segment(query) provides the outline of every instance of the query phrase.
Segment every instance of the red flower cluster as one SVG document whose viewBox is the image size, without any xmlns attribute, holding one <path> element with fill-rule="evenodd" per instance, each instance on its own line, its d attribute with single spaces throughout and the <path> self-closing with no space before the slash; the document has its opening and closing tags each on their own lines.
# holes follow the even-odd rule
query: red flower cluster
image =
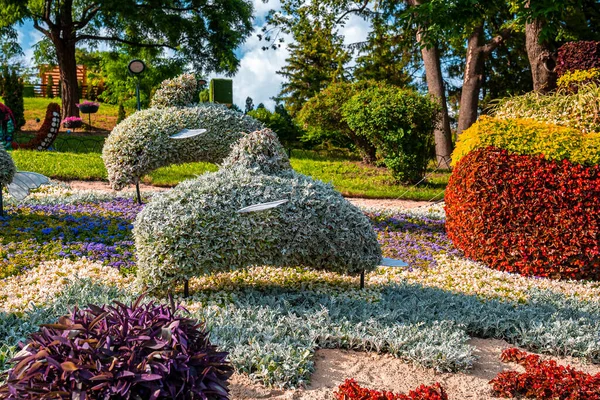
<svg viewBox="0 0 600 400">
<path fill-rule="evenodd" d="M 586 70 L 593 68 L 600 68 L 600 41 L 578 41 L 576 42 L 569 42 L 560 47 L 558 51 L 557 64 L 555 70 L 559 77 L 566 73 L 567 71 Z"/>
<path fill-rule="evenodd" d="M 600 374 L 592 375 L 576 370 L 569 366 L 562 366 L 553 361 L 541 361 L 539 356 L 528 354 L 515 348 L 511 348 L 504 351 L 501 356 L 503 362 L 515 362 L 527 369 L 523 374 L 515 371 L 506 371 L 499 374 L 490 383 L 493 387 L 494 394 L 501 397 L 510 397 L 522 396 L 535 399 L 563 399 L 600 400 Z"/>
<path fill-rule="evenodd" d="M 454 245 L 463 251 L 467 257 L 480 261 L 499 270 L 541 277 L 600 280 L 600 166 L 587 167 L 567 161 L 548 161 L 539 156 L 516 155 L 491 147 L 473 151 L 459 161 L 454 169 L 446 191 L 447 232 Z"/>
<path fill-rule="evenodd" d="M 25 143 L 12 142 L 12 147 L 15 149 L 29 149 L 46 150 L 52 145 L 58 134 L 60 122 L 60 106 L 55 103 L 50 103 L 47 108 L 45 120 L 35 136 L 29 141 Z"/>
<path fill-rule="evenodd" d="M 443 388 L 437 383 L 431 386 L 427 386 L 423 385 L 413 391 L 409 391 L 408 395 L 402 394 L 396 394 L 384 391 L 380 392 L 363 388 L 353 379 L 347 379 L 338 389 L 334 394 L 336 400 L 448 400 L 448 397 Z"/>
</svg>

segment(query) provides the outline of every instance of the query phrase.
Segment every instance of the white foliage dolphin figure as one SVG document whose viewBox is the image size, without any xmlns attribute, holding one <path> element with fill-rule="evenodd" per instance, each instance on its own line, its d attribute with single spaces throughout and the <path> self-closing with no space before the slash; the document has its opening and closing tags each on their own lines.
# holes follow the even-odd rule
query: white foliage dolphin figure
<svg viewBox="0 0 600 400">
<path fill-rule="evenodd" d="M 4 149 L 0 149 L 0 189 L 5 186 L 6 186 L 11 196 L 20 202 L 29 195 L 31 190 L 36 189 L 45 184 L 49 184 L 49 179 L 43 175 L 31 172 L 23 172 L 17 171 L 14 163 L 10 155 Z"/>
</svg>

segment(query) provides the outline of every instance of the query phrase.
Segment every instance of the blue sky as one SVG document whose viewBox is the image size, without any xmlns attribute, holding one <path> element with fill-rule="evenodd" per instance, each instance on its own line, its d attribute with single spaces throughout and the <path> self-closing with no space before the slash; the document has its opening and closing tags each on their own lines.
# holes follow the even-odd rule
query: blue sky
<svg viewBox="0 0 600 400">
<path fill-rule="evenodd" d="M 288 55 L 287 49 L 283 47 L 275 51 L 273 50 L 263 51 L 264 42 L 259 41 L 257 36 L 264 23 L 264 18 L 271 8 L 279 9 L 279 0 L 271 1 L 265 3 L 261 0 L 253 0 L 255 11 L 255 31 L 237 51 L 241 58 L 240 68 L 233 78 L 234 86 L 234 102 L 243 109 L 246 97 L 252 96 L 255 106 L 262 102 L 269 108 L 274 108 L 274 102 L 269 98 L 279 93 L 283 79 L 275 73 L 283 66 Z M 42 34 L 33 28 L 32 23 L 27 23 L 19 28 L 20 42 L 25 53 L 24 62 L 32 64 L 33 51 L 32 46 L 41 39 Z M 350 20 L 342 30 L 346 43 L 351 43 L 364 40 L 368 29 L 368 24 L 358 18 Z M 284 37 L 287 44 L 291 41 L 290 37 Z M 215 75 L 207 78 L 220 77 Z"/>
</svg>

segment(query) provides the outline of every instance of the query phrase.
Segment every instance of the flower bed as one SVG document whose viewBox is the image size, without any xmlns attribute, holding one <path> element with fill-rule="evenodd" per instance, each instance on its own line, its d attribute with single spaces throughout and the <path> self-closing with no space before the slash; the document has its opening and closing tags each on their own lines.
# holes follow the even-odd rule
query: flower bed
<svg viewBox="0 0 600 400">
<path fill-rule="evenodd" d="M 448 400 L 448 397 L 442 387 L 438 384 L 427 386 L 423 385 L 416 389 L 411 391 L 407 394 L 396 394 L 385 391 L 381 392 L 374 390 L 367 389 L 362 387 L 353 379 L 348 379 L 342 384 L 334 394 L 336 400 Z"/>
<path fill-rule="evenodd" d="M 559 365 L 554 360 L 542 361 L 538 355 L 528 354 L 515 348 L 504 350 L 501 356 L 502 361 L 517 363 L 525 368 L 525 372 L 508 371 L 502 372 L 490 382 L 496 396 L 509 398 L 520 397 L 542 400 L 563 399 L 596 400 L 600 399 L 600 374 L 592 375 L 576 370 L 572 367 Z"/>
<path fill-rule="evenodd" d="M 398 256 L 409 261 L 413 269 L 380 268 L 366 276 L 366 290 L 359 290 L 358 278 L 301 268 L 279 268 L 263 266 L 203 276 L 189 281 L 193 296 L 182 301 L 193 319 L 205 320 L 212 342 L 230 353 L 230 361 L 237 371 L 265 384 L 290 388 L 306 385 L 314 369 L 313 355 L 317 348 L 339 348 L 389 353 L 410 363 L 443 371 L 463 371 L 470 368 L 475 357 L 468 341 L 470 336 L 500 338 L 522 347 L 549 354 L 574 356 L 600 363 L 600 344 L 596 338 L 600 327 L 600 284 L 529 278 L 488 269 L 483 265 L 466 260 L 453 248 L 444 232 L 443 207 L 432 210 L 388 213 L 369 210 L 367 215 L 374 224 L 385 256 Z M 22 204 L 8 206 L 8 217 L 0 219 L 2 237 L 0 261 L 6 277 L 0 284 L 0 370 L 5 370 L 7 360 L 15 354 L 17 343 L 44 323 L 51 323 L 75 305 L 110 304 L 114 299 L 128 304 L 141 293 L 132 284 L 135 261 L 129 243 L 132 222 L 141 208 L 130 199 L 72 191 L 52 187 L 31 196 Z"/>
</svg>

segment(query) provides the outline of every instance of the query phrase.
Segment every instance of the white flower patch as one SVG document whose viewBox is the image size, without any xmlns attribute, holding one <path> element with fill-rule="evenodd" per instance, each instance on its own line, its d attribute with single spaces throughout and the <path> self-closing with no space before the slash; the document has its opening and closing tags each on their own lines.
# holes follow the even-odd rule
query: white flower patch
<svg viewBox="0 0 600 400">
<path fill-rule="evenodd" d="M 45 303 L 61 292 L 65 286 L 75 280 L 88 278 L 110 286 L 126 287 L 130 285 L 132 280 L 131 276 L 125 277 L 120 274 L 118 269 L 82 258 L 74 261 L 64 259 L 45 262 L 21 275 L 10 277 L 0 280 L 0 312 L 14 312 L 23 311 L 34 306 L 39 306 Z"/>
</svg>

